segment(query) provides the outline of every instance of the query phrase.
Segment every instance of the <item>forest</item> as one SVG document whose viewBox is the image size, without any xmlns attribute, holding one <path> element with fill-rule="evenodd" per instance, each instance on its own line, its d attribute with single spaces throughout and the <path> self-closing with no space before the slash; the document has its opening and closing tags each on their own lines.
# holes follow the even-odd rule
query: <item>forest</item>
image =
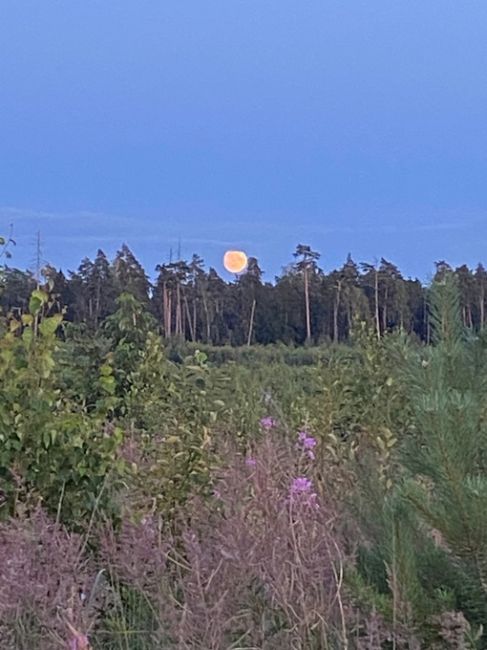
<svg viewBox="0 0 487 650">
<path fill-rule="evenodd" d="M 325 274 L 319 267 L 319 254 L 304 245 L 297 246 L 294 261 L 274 283 L 264 283 L 257 260 L 251 259 L 247 273 L 227 283 L 212 269 L 206 271 L 200 258 L 161 265 L 154 285 L 126 245 L 111 263 L 101 251 L 68 276 L 50 266 L 33 273 L 12 268 L 8 240 L 0 239 L 0 642 L 1 650 L 350 650 L 487 649 L 487 331 L 485 327 L 486 270 L 438 263 L 431 284 L 403 278 L 393 263 L 357 264 L 349 257 L 341 269 Z"/>
<path fill-rule="evenodd" d="M 319 265 L 320 254 L 306 245 L 298 244 L 292 259 L 275 282 L 264 282 L 258 260 L 250 257 L 247 271 L 230 282 L 223 280 L 213 267 L 206 271 L 203 259 L 195 253 L 190 260 L 179 260 L 157 265 L 154 283 L 128 247 L 124 244 L 111 262 L 100 249 L 94 259 L 84 258 L 76 271 L 65 274 L 47 263 L 42 269 L 39 263 L 35 272 L 6 267 L 3 273 L 1 304 L 4 311 L 25 311 L 32 291 L 40 282 L 47 283 L 67 321 L 84 325 L 94 332 L 116 309 L 117 298 L 124 292 L 130 293 L 155 319 L 160 332 L 165 339 L 181 339 L 215 346 L 278 343 L 291 344 L 337 342 L 348 340 L 354 320 L 370 322 L 378 335 L 399 328 L 428 343 L 431 335 L 426 306 L 427 289 L 419 280 L 404 278 L 397 266 L 383 258 L 376 264 L 354 262 L 350 255 L 341 268 L 325 274 Z M 486 321 L 487 272 L 481 263 L 473 271 L 466 264 L 453 269 L 444 260 L 435 263 L 434 280 L 453 270 L 458 280 L 463 323 L 469 328 L 482 329 Z"/>
</svg>

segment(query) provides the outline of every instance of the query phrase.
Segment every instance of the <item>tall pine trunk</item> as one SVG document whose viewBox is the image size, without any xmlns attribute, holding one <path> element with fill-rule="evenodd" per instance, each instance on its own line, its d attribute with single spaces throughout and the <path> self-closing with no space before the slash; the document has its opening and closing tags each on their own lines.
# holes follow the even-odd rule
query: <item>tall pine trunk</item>
<svg viewBox="0 0 487 650">
<path fill-rule="evenodd" d="M 305 300 L 306 322 L 306 342 L 309 342 L 311 339 L 311 331 L 310 310 L 309 291 L 308 270 L 306 267 L 304 270 L 304 282 Z"/>
<path fill-rule="evenodd" d="M 172 336 L 172 292 L 168 292 L 168 310 L 167 314 L 168 322 L 168 338 L 171 338 Z"/>
<path fill-rule="evenodd" d="M 171 305 L 170 298 L 167 286 L 164 281 L 163 288 L 163 323 L 164 335 L 167 340 L 171 337 Z"/>
<path fill-rule="evenodd" d="M 485 324 L 485 289 L 483 285 L 481 288 L 481 292 L 479 301 L 480 313 L 480 329 L 483 329 Z"/>
<path fill-rule="evenodd" d="M 247 342 L 247 347 L 250 347 L 252 339 L 253 330 L 255 313 L 256 303 L 256 301 L 254 297 L 252 304 L 250 319 L 249 326 Z"/>
<path fill-rule="evenodd" d="M 333 318 L 333 339 L 335 343 L 339 341 L 338 320 L 338 316 L 340 304 L 341 294 L 341 283 L 338 281 L 336 294 L 334 303 Z"/>
<path fill-rule="evenodd" d="M 379 301 L 379 276 L 378 271 L 379 270 L 375 269 L 375 320 L 377 337 L 379 341 L 381 337 L 380 324 Z"/>
<path fill-rule="evenodd" d="M 176 291 L 176 317 L 175 332 L 176 336 L 181 335 L 182 333 L 182 321 L 181 298 L 180 285 L 178 281 Z"/>
<path fill-rule="evenodd" d="M 382 314 L 382 331 L 385 332 L 387 331 L 387 314 L 388 292 L 388 288 L 386 285 L 384 293 L 384 300 Z"/>
<path fill-rule="evenodd" d="M 209 343 L 211 342 L 211 326 L 210 322 L 209 311 L 206 297 L 207 296 L 203 295 L 203 306 L 205 314 L 206 328 L 206 342 Z"/>
<path fill-rule="evenodd" d="M 184 299 L 186 315 L 190 332 L 190 335 L 192 342 L 195 342 L 195 332 L 191 318 L 188 301 L 186 295 L 184 295 Z"/>
</svg>

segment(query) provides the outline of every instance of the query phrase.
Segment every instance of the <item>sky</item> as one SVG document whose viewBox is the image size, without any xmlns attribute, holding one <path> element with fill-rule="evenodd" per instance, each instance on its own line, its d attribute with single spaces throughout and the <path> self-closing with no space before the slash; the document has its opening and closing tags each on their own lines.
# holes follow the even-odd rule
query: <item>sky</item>
<svg viewBox="0 0 487 650">
<path fill-rule="evenodd" d="M 223 251 L 235 247 L 257 257 L 269 280 L 291 260 L 296 244 L 305 243 L 322 253 L 321 266 L 327 271 L 341 264 L 349 251 L 358 262 L 384 257 L 398 264 L 406 275 L 428 278 L 435 260 L 446 259 L 453 264 L 487 262 L 487 3 L 483 0 L 185 0 L 0 0 L 0 233 L 7 233 L 11 223 L 17 244 L 11 264 L 24 268 L 34 263 L 36 233 L 40 230 L 43 259 L 66 270 L 76 268 L 83 256 L 93 257 L 99 247 L 112 255 L 125 241 L 150 272 L 179 248 L 186 258 L 196 251 L 221 272 Z"/>
</svg>

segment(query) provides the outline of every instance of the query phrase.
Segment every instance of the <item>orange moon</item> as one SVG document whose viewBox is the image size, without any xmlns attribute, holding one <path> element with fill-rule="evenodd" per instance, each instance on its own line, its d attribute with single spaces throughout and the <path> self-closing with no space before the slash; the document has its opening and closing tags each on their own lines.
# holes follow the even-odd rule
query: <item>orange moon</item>
<svg viewBox="0 0 487 650">
<path fill-rule="evenodd" d="M 224 256 L 223 261 L 224 267 L 228 272 L 237 274 L 243 272 L 247 268 L 248 260 L 247 256 L 244 252 L 240 251 L 227 251 Z"/>
</svg>

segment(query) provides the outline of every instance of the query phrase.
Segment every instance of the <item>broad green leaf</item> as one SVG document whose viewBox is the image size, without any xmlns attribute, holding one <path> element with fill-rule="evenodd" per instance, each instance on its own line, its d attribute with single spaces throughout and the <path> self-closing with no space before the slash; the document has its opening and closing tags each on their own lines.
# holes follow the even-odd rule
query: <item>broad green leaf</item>
<svg viewBox="0 0 487 650">
<path fill-rule="evenodd" d="M 43 303 L 42 302 L 39 298 L 35 296 L 31 296 L 29 303 L 29 310 L 32 315 L 37 315 L 41 308 Z"/>
<path fill-rule="evenodd" d="M 25 326 L 31 326 L 33 323 L 33 319 L 34 321 L 32 314 L 23 314 L 22 317 L 22 324 Z"/>
<path fill-rule="evenodd" d="M 63 319 L 62 314 L 56 314 L 44 319 L 39 326 L 39 330 L 43 336 L 53 335 L 61 324 Z"/>
<path fill-rule="evenodd" d="M 31 314 L 37 314 L 42 306 L 47 303 L 48 299 L 48 295 L 43 291 L 39 289 L 37 289 L 32 292 L 29 303 L 29 310 Z"/>
</svg>

